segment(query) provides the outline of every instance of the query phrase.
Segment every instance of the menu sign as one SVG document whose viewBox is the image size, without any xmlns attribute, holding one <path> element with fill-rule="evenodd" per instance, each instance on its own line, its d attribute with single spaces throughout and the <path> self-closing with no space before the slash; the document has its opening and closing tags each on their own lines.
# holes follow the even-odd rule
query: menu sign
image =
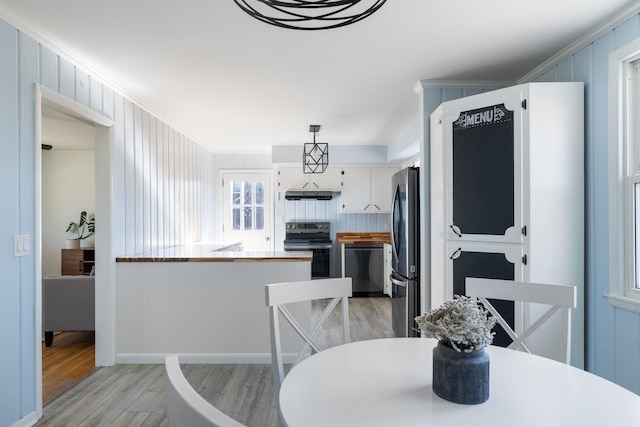
<svg viewBox="0 0 640 427">
<path fill-rule="evenodd" d="M 504 104 L 500 104 L 462 112 L 453 123 L 453 225 L 463 234 L 504 235 L 507 229 L 514 225 L 514 112 L 506 108 Z"/>
</svg>

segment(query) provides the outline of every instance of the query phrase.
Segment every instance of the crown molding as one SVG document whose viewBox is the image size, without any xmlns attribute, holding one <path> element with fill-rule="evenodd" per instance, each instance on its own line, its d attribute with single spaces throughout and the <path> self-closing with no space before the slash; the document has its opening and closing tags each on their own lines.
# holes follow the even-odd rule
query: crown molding
<svg viewBox="0 0 640 427">
<path fill-rule="evenodd" d="M 490 90 L 498 89 L 514 85 L 517 82 L 511 81 L 479 81 L 447 80 L 430 80 L 420 80 L 414 87 L 414 92 L 420 94 L 425 89 L 492 89 Z"/>
<path fill-rule="evenodd" d="M 20 33 L 24 34 L 62 58 L 68 61 L 74 66 L 79 68 L 88 73 L 91 77 L 96 79 L 106 85 L 127 100 L 135 104 L 181 134 L 195 143 L 202 146 L 193 138 L 189 134 L 182 131 L 163 115 L 135 96 L 82 60 L 80 56 L 71 52 L 60 45 L 48 35 L 37 30 L 15 16 L 7 7 L 0 4 L 0 19 L 12 26 Z"/>
<path fill-rule="evenodd" d="M 605 21 L 599 26 L 590 31 L 545 61 L 537 67 L 519 79 L 516 83 L 524 83 L 532 81 L 544 73 L 548 71 L 563 61 L 589 45 L 607 33 L 611 31 L 623 23 L 640 13 L 640 0 L 632 5 L 625 8 Z"/>
</svg>

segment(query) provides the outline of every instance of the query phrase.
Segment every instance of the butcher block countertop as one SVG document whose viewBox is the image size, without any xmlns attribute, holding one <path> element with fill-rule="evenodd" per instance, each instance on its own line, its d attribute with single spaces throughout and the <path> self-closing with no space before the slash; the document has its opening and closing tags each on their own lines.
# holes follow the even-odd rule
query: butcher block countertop
<svg viewBox="0 0 640 427">
<path fill-rule="evenodd" d="M 217 244 L 193 244 L 162 249 L 151 252 L 127 256 L 117 257 L 115 262 L 308 262 L 312 261 L 313 252 L 309 251 L 249 251 L 227 250 L 223 245 Z"/>
<path fill-rule="evenodd" d="M 391 244 L 391 236 L 389 232 L 338 232 L 336 236 L 338 243 L 343 244 Z"/>
</svg>

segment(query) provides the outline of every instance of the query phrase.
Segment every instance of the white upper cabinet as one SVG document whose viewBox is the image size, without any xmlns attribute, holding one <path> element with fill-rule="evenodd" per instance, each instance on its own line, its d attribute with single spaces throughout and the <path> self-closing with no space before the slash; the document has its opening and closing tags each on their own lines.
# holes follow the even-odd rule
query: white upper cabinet
<svg viewBox="0 0 640 427">
<path fill-rule="evenodd" d="M 378 213 L 389 212 L 391 203 L 391 176 L 400 169 L 396 167 L 349 167 L 342 170 L 341 211 L 347 213 Z"/>
<path fill-rule="evenodd" d="M 391 207 L 392 195 L 392 177 L 399 169 L 395 167 L 377 167 L 372 169 L 372 180 L 371 203 L 374 212 L 389 212 Z"/>
<path fill-rule="evenodd" d="M 337 167 L 327 166 L 327 169 L 323 173 L 317 174 L 306 174 L 309 178 L 309 185 L 311 188 L 311 190 L 327 190 L 340 191 L 342 182 L 341 172 L 341 168 Z"/>
<path fill-rule="evenodd" d="M 293 189 L 308 189 L 309 185 L 309 175 L 302 173 L 302 167 L 280 167 L 277 172 L 277 185 L 278 191 L 285 191 Z"/>
<path fill-rule="evenodd" d="M 371 172 L 370 168 L 360 167 L 355 167 L 351 168 L 344 168 L 342 173 L 341 212 L 372 212 L 371 205 Z"/>
<path fill-rule="evenodd" d="M 330 165 L 323 173 L 309 174 L 303 173 L 302 166 L 296 167 L 284 167 L 278 168 L 277 185 L 278 191 L 297 190 L 304 190 L 313 191 L 320 190 L 341 191 L 341 169 Z"/>
</svg>

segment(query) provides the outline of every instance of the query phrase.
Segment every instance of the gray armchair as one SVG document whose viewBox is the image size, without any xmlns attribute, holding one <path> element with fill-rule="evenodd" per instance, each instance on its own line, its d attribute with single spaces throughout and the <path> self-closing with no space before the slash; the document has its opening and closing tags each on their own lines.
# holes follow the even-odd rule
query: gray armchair
<svg viewBox="0 0 640 427">
<path fill-rule="evenodd" d="M 42 325 L 45 338 L 45 345 L 48 347 L 52 345 L 54 331 L 95 331 L 95 276 L 46 276 L 42 282 Z"/>
</svg>

